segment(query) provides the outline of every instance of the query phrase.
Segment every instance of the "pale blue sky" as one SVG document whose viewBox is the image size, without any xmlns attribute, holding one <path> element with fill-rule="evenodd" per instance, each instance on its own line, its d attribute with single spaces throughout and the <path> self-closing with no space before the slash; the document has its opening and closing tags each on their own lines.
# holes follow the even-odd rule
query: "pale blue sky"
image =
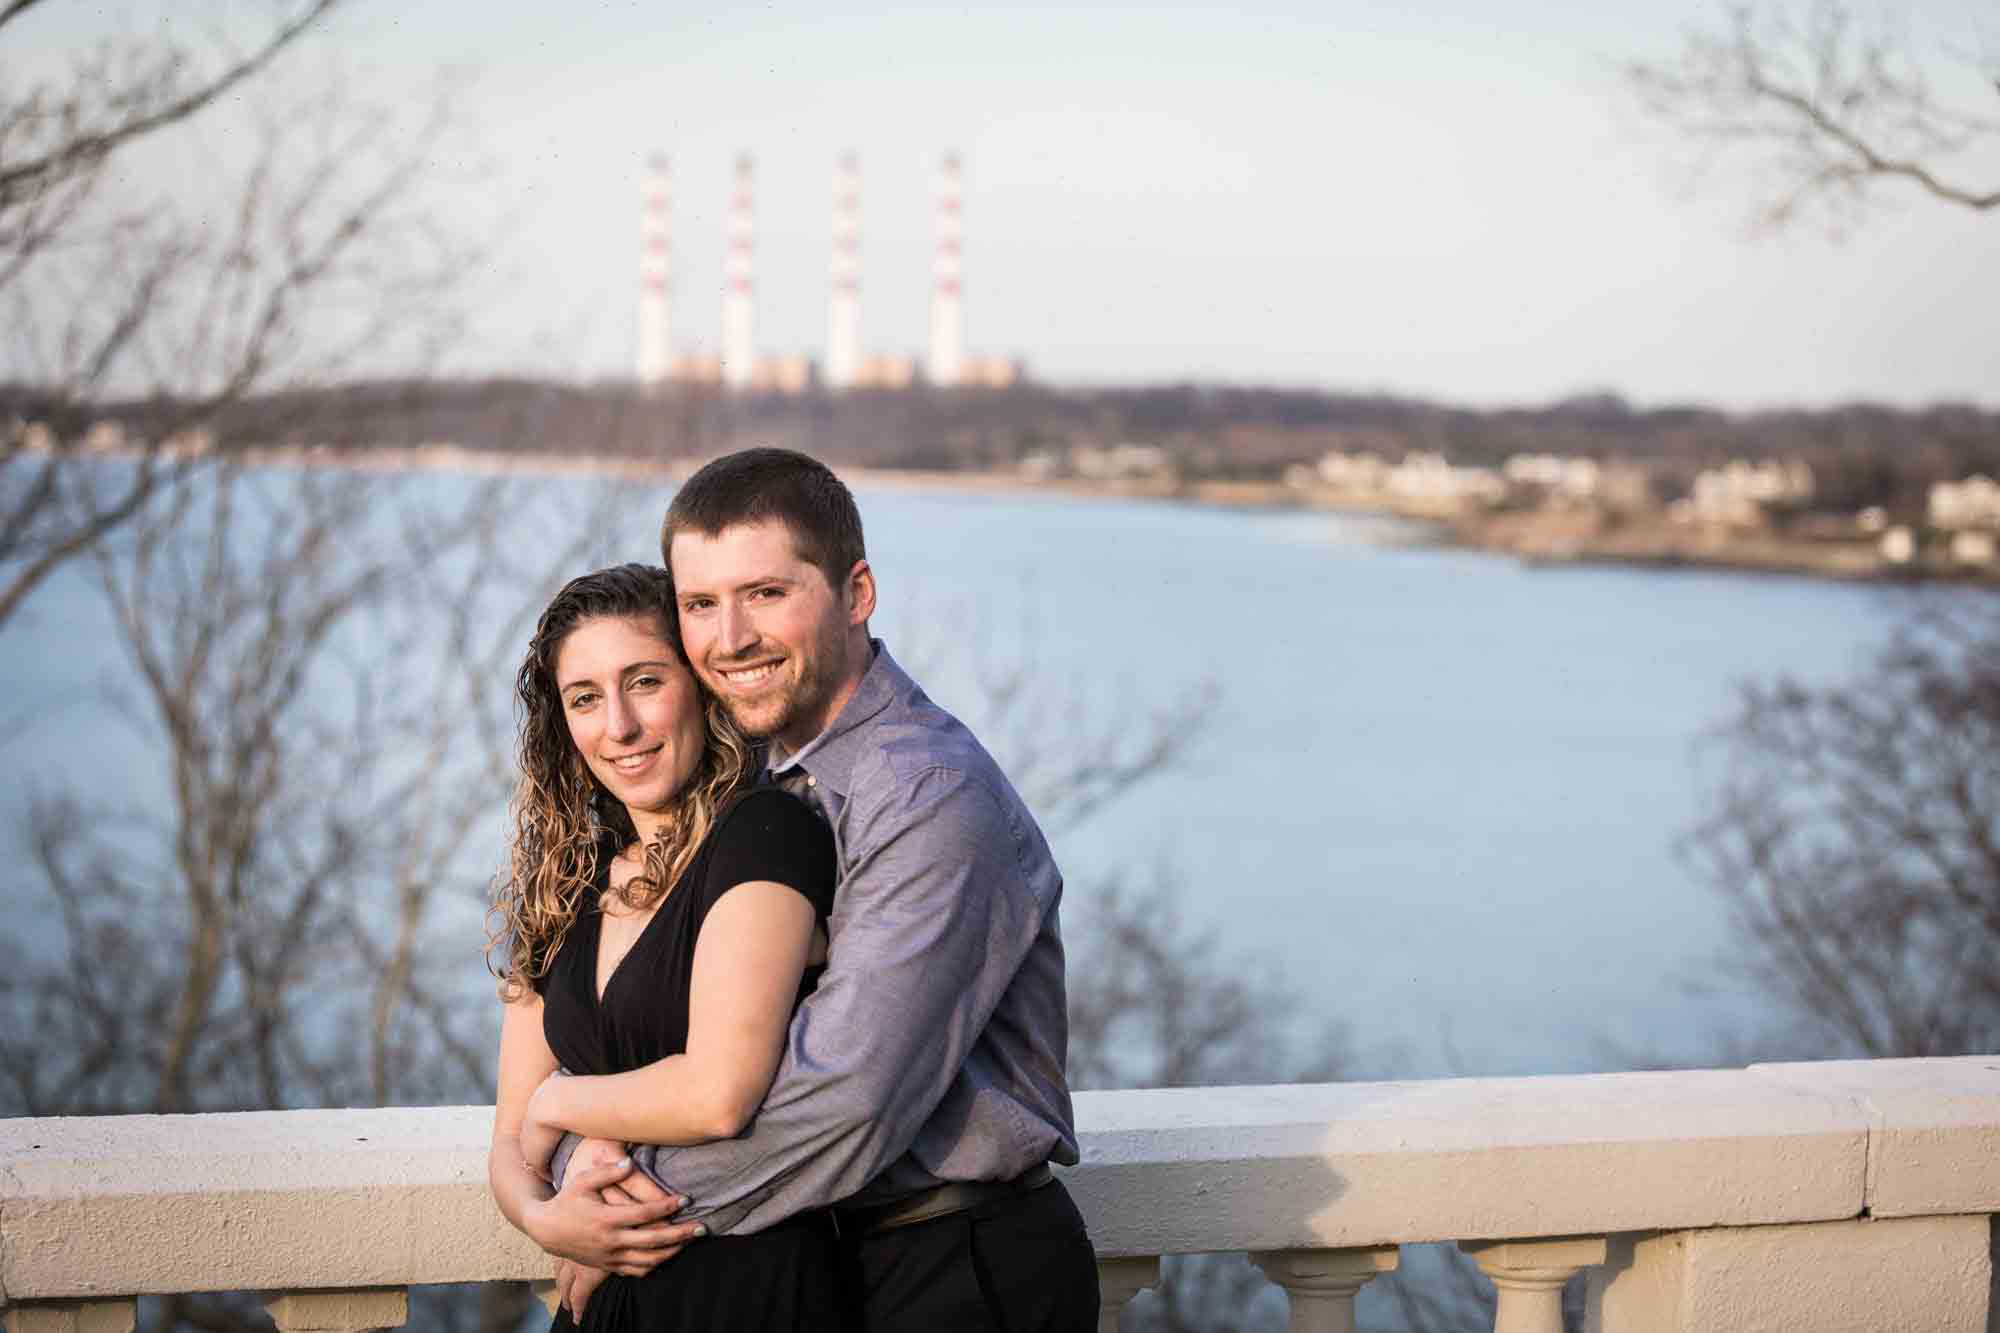
<svg viewBox="0 0 2000 1333">
<path fill-rule="evenodd" d="M 864 159 L 863 345 L 918 353 L 926 328 L 932 180 L 937 157 L 954 147 L 966 157 L 966 304 L 971 348 L 1019 356 L 1054 383 L 1124 383 L 1175 378 L 1388 390 L 1481 404 L 1537 402 L 1584 388 L 1616 388 L 1643 402 L 1705 400 L 1730 405 L 1948 398 L 2000 404 L 2000 219 L 1897 194 L 1861 233 L 1838 245 L 1810 227 L 1776 239 L 1747 239 L 1748 195 L 1721 172 L 1696 196 L 1682 189 L 1683 153 L 1622 113 L 1612 69 L 1622 56 L 1671 50 L 1678 30 L 1722 14 L 1708 3 L 1319 5 L 1243 12 L 1171 7 L 888 9 L 853 15 L 805 4 L 699 7 L 375 2 L 346 12 L 300 71 L 335 60 L 377 96 L 415 100 L 441 65 L 474 75 L 460 108 L 493 176 L 447 205 L 462 226 L 499 232 L 499 267 L 460 365 L 566 375 L 629 374 L 634 334 L 639 165 L 656 148 L 675 163 L 675 343 L 715 346 L 730 160 L 744 149 L 759 159 L 759 328 L 765 349 L 821 354 L 833 162 L 848 147 Z M 87 28 L 156 22 L 139 7 L 55 3 L 0 49 L 11 72 L 35 67 Z M 1930 0 L 1896 9 L 1930 47 L 2000 41 L 2000 9 L 1989 0 Z"/>
</svg>

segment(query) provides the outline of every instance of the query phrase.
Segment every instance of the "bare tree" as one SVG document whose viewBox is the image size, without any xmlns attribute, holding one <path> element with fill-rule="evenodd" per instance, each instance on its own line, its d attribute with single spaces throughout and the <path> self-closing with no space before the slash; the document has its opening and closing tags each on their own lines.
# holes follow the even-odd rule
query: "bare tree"
<svg viewBox="0 0 2000 1333">
<path fill-rule="evenodd" d="M 1833 0 L 1812 0 L 1798 5 L 1737 6 L 1721 29 L 1691 31 L 1673 60 L 1628 62 L 1624 82 L 1646 115 L 1694 143 L 1707 162 L 1729 154 L 1749 159 L 1756 173 L 1755 221 L 1772 229 L 1817 212 L 1838 228 L 1858 221 L 1886 187 L 1900 183 L 1951 205 L 1987 212 L 2000 206 L 2000 60 L 1992 50 L 1932 52 L 1903 30 L 1865 25 L 1853 9 Z"/>
<path fill-rule="evenodd" d="M 1184 895 L 1171 869 L 1162 867 L 1141 890 L 1119 881 L 1083 885 L 1072 897 L 1073 964 L 1069 975 L 1071 1082 L 1079 1088 L 1167 1087 L 1323 1081 L 1351 1076 L 1359 1058 L 1349 1024 L 1339 1016 L 1310 1013 L 1290 986 L 1257 959 L 1233 955 L 1212 935 L 1187 928 L 1177 903 Z M 1131 1305 L 1127 1326 L 1153 1333 L 1276 1333 L 1287 1326 L 1285 1301 L 1243 1253 L 1166 1256 L 1159 1285 Z M 1367 1302 L 1394 1315 L 1406 1333 L 1482 1333 L 1493 1326 L 1494 1294 L 1491 1282 L 1454 1245 L 1405 1246 L 1404 1267 L 1369 1284 Z M 1582 1280 L 1564 1292 L 1565 1328 L 1582 1328 Z"/>
<path fill-rule="evenodd" d="M 1337 1018 L 1307 1013 L 1296 993 L 1266 967 L 1222 948 L 1212 933 L 1189 929 L 1177 904 L 1184 891 L 1172 870 L 1162 866 L 1141 889 L 1117 879 L 1079 885 L 1069 896 L 1072 946 L 1069 974 L 1070 1082 L 1079 1089 L 1200 1086 L 1315 1081 L 1341 1077 L 1354 1061 L 1350 1029 Z M 1131 1306 L 1130 1325 L 1154 1333 L 1223 1333 L 1284 1327 L 1284 1302 L 1263 1274 L 1241 1254 L 1167 1256 L 1159 1285 Z"/>
<path fill-rule="evenodd" d="M 2000 607 L 1986 599 L 1941 600 L 1898 630 L 1859 676 L 1820 687 L 1785 678 L 1743 687 L 1735 715 L 1718 729 L 1704 816 L 1684 840 L 1686 859 L 1730 902 L 1738 929 L 1728 966 L 1774 1004 L 1787 1026 L 1764 1037 L 1766 1055 L 1891 1057 L 1978 1053 L 2000 1046 Z"/>
<path fill-rule="evenodd" d="M 1350 1027 L 1338 1018 L 1307 1013 L 1297 993 L 1267 966 L 1224 950 L 1213 933 L 1188 929 L 1177 902 L 1186 894 L 1176 873 L 1162 866 L 1146 887 L 1135 891 L 1118 878 L 1084 885 L 1072 900 L 1071 932 L 1077 940 L 1069 983 L 1071 1084 L 1079 1089 L 1211 1086 L 1259 1083 L 1326 1081 L 1348 1073 L 1354 1060 Z"/>
<path fill-rule="evenodd" d="M 245 471 L 225 464 L 157 498 L 135 517 L 127 541 L 96 556 L 98 582 L 130 668 L 131 687 L 114 700 L 163 762 L 166 809 L 126 813 L 80 784 L 40 795 L 26 838 L 60 939 L 16 949 L 23 962 L 0 983 L 8 1109 L 32 1115 L 424 1102 L 481 1095 L 490 1077 L 489 1035 L 461 1003 L 478 951 L 462 909 L 482 899 L 496 826 L 510 786 L 508 682 L 539 593 L 586 563 L 607 527 L 585 514 L 556 512 L 539 488 L 499 482 L 461 485 L 441 500 L 385 477 L 330 471 Z M 533 570 L 520 568 L 517 524 L 567 533 Z M 466 936 L 440 952 L 439 928 Z M 29 916 L 11 930 L 51 928 Z M 459 918 L 437 919 L 456 898 Z"/>
<path fill-rule="evenodd" d="M 11 1114 L 105 1114 L 481 1100 L 490 1096 L 496 1013 L 477 961 L 483 903 L 511 780 L 511 676 L 533 615 L 556 580 L 597 561 L 608 538 L 647 526 L 611 517 L 631 510 L 630 492 L 565 489 L 590 504 L 562 505 L 547 487 L 504 481 L 413 485 L 404 478 L 322 470 L 246 470 L 224 463 L 151 498 L 116 545 L 95 552 L 96 579 L 130 669 L 116 702 L 162 760 L 165 808 L 126 812 L 82 782 L 43 795 L 31 809 L 27 840 L 40 881 L 7 930 L 15 965 L 0 982 L 0 1105 Z M 150 1308 L 150 1327 L 266 1328 L 254 1299 L 179 1297 Z M 482 1308 L 494 1329 L 517 1323 L 524 1293 L 505 1290 L 432 1301 L 425 1326 L 467 1327 Z"/>
<path fill-rule="evenodd" d="M 413 366 L 449 336 L 457 321 L 446 295 L 470 273 L 469 248 L 451 240 L 417 202 L 448 119 L 441 107 L 413 127 L 399 114 L 356 105 L 338 88 L 273 87 L 272 70 L 325 22 L 338 0 L 286 4 L 266 28 L 239 43 L 224 33 L 202 48 L 161 32 L 109 42 L 76 56 L 66 80 L 10 86 L 0 94 L 0 386 L 14 402 L 0 417 L 0 626 L 52 573 L 139 513 L 155 490 L 276 425 L 267 414 L 253 424 L 234 420 L 230 410 L 256 394 L 325 382 L 391 345 Z M 197 158 L 206 179 L 194 198 L 140 183 L 196 151 L 186 134 L 204 118 L 227 114 L 250 150 L 246 161 Z M 67 466 L 79 453 L 109 445 L 139 462 L 112 475 Z M 42 12 L 47 0 L 16 0 L 0 10 L 0 44 Z M 126 402 L 119 427 L 86 433 L 113 398 Z"/>
</svg>

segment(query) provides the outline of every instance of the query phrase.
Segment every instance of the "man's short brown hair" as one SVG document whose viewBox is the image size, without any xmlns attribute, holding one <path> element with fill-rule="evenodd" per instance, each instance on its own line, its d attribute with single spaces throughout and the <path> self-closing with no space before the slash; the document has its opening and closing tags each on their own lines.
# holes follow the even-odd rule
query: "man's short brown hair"
<svg viewBox="0 0 2000 1333">
<path fill-rule="evenodd" d="M 777 520 L 785 525 L 799 558 L 819 568 L 836 590 L 844 584 L 856 563 L 866 558 L 861 518 L 849 489 L 822 462 L 792 450 L 765 447 L 738 451 L 709 462 L 686 481 L 675 494 L 662 526 L 662 556 L 670 568 L 673 537 L 687 531 L 714 538 L 731 526 Z"/>
</svg>

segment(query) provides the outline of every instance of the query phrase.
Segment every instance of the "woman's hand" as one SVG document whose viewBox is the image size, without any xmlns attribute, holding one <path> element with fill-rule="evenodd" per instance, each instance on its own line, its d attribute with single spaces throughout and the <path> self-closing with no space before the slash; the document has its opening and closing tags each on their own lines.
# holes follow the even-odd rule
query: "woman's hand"
<svg viewBox="0 0 2000 1333">
<path fill-rule="evenodd" d="M 580 1326 L 591 1295 L 609 1276 L 608 1272 L 568 1259 L 557 1259 L 554 1277 L 559 1304 L 569 1311 L 573 1323 Z M 580 1172 L 618 1165 L 625 1156 L 625 1146 L 614 1141 L 601 1139 L 582 1139 L 570 1158 L 570 1171 Z M 633 1172 L 624 1183 L 605 1186 L 596 1193 L 602 1202 L 613 1204 L 659 1201 L 669 1197 L 643 1173 Z"/>
<path fill-rule="evenodd" d="M 556 1265 L 554 1278 L 559 1305 L 568 1311 L 573 1324 L 581 1326 L 590 1295 L 610 1276 L 606 1272 L 566 1259 L 559 1259 Z"/>
</svg>

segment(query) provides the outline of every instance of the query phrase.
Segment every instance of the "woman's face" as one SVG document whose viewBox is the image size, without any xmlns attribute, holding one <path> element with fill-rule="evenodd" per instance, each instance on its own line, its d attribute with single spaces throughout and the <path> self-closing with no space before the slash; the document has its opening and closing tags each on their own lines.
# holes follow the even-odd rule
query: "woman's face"
<svg viewBox="0 0 2000 1333">
<path fill-rule="evenodd" d="M 635 816 L 668 807 L 699 766 L 706 740 L 703 704 L 692 676 L 681 664 L 657 621 L 647 618 L 601 617 L 583 621 L 563 639 L 554 661 L 557 686 L 572 741 L 599 782 Z"/>
</svg>

